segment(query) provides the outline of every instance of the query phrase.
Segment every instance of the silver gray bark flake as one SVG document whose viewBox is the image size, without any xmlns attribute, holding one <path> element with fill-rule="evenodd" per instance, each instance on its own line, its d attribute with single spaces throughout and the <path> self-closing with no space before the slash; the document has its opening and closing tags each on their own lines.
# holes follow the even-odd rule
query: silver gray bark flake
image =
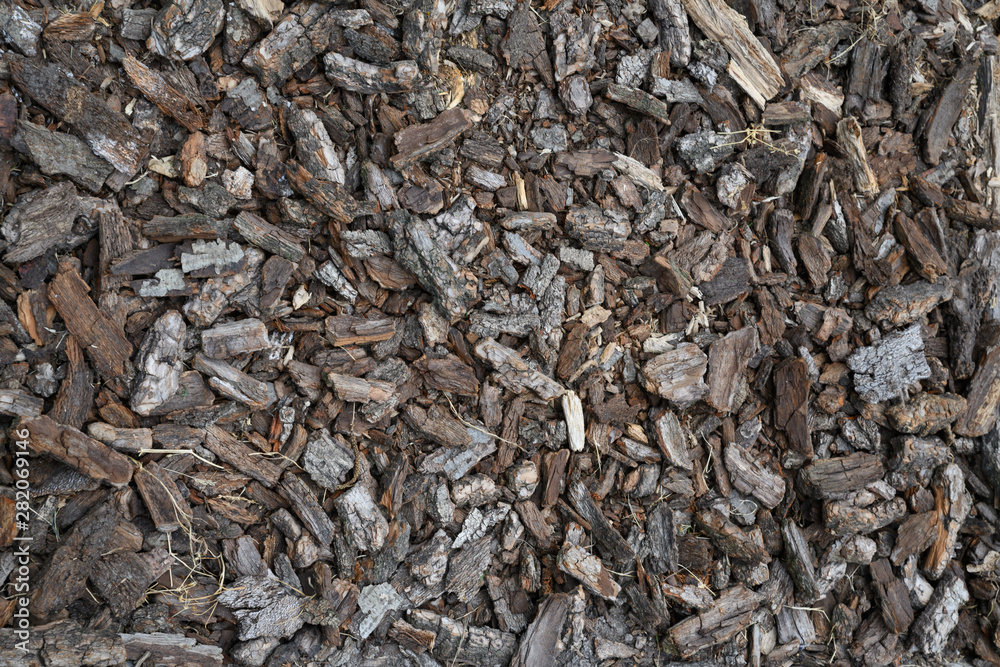
<svg viewBox="0 0 1000 667">
<path fill-rule="evenodd" d="M 316 483 L 329 490 L 336 490 L 337 486 L 345 481 L 348 474 L 354 467 L 354 455 L 351 449 L 338 442 L 325 429 L 315 433 L 308 442 L 303 456 L 302 465 Z"/>
<path fill-rule="evenodd" d="M 365 587 L 361 592 L 358 598 L 358 605 L 360 610 L 365 616 L 360 622 L 358 631 L 361 639 L 366 639 L 379 625 L 388 613 L 403 609 L 407 602 L 389 583 L 383 583 L 378 585 Z"/>
<path fill-rule="evenodd" d="M 197 240 L 192 243 L 192 253 L 181 253 L 181 265 L 183 273 L 188 273 L 215 266 L 217 274 L 220 267 L 240 261 L 244 256 L 243 248 L 239 244 L 222 240 L 211 241 Z"/>
<path fill-rule="evenodd" d="M 453 322 L 462 316 L 478 299 L 478 281 L 471 273 L 460 268 L 435 241 L 431 227 L 427 222 L 404 211 L 395 211 L 391 217 L 391 221 L 397 260 L 415 275 L 422 287 L 431 293 L 439 310 Z"/>
<path fill-rule="evenodd" d="M 911 385 L 930 376 L 931 372 L 923 352 L 924 348 L 919 325 L 915 324 L 906 329 L 888 335 L 871 346 L 858 349 L 848 359 L 848 366 L 855 374 L 855 389 L 862 399 L 870 403 L 879 403 L 899 396 Z"/>
<path fill-rule="evenodd" d="M 248 640 L 266 636 L 289 637 L 305 624 L 301 613 L 304 599 L 291 594 L 289 590 L 279 580 L 264 576 L 251 575 L 238 579 L 218 595 L 218 602 L 230 609 L 237 618 L 240 640 Z"/>
<path fill-rule="evenodd" d="M 358 293 L 351 282 L 350 283 L 332 260 L 328 260 L 314 271 L 314 275 L 324 284 L 334 289 L 352 304 L 357 300 Z"/>
<path fill-rule="evenodd" d="M 186 325 L 180 313 L 172 309 L 159 318 L 148 332 L 138 355 L 137 366 L 140 375 L 131 398 L 131 407 L 138 415 L 148 415 L 165 402 L 177 391 L 180 385 L 180 377 L 184 369 L 180 356 L 183 351 L 186 334 Z"/>
<path fill-rule="evenodd" d="M 442 447 L 426 458 L 421 465 L 420 470 L 426 473 L 442 473 L 455 482 L 460 479 L 481 460 L 496 451 L 496 446 L 491 435 L 482 433 L 481 427 L 475 428 L 470 426 L 466 428 L 470 438 L 470 443 L 463 447 Z"/>
<path fill-rule="evenodd" d="M 473 215 L 476 208 L 475 200 L 471 197 L 462 195 L 447 210 L 426 221 L 429 230 L 433 238 L 445 251 L 456 264 L 465 265 L 472 261 L 479 253 L 488 241 L 483 223 Z"/>
<path fill-rule="evenodd" d="M 382 514 L 365 484 L 360 482 L 334 501 L 335 506 L 343 524 L 344 529 L 350 543 L 359 551 L 378 551 L 384 544 L 389 532 L 388 522 Z"/>
<path fill-rule="evenodd" d="M 223 27 L 225 12 L 222 0 L 176 0 L 159 13 L 154 23 L 151 36 L 147 41 L 147 48 L 164 57 L 179 60 L 190 60 L 204 53 L 210 46 Z"/>
<path fill-rule="evenodd" d="M 138 288 L 138 295 L 144 297 L 164 297 L 173 292 L 183 291 L 186 285 L 182 271 L 177 269 L 160 269 L 154 276 L 156 283 L 152 280 L 143 281 Z"/>
<path fill-rule="evenodd" d="M 456 549 L 485 536 L 491 529 L 502 521 L 509 513 L 511 507 L 501 504 L 496 508 L 483 512 L 479 507 L 475 508 L 465 517 L 462 530 L 451 546 Z"/>
<path fill-rule="evenodd" d="M 969 593 L 963 581 L 957 577 L 947 581 L 942 581 L 935 590 L 932 599 L 913 625 L 911 632 L 915 645 L 927 656 L 937 656 L 943 651 L 952 632 L 958 624 L 960 608 L 969 600 Z"/>
<path fill-rule="evenodd" d="M 0 4 L 0 35 L 6 43 L 12 46 L 23 55 L 35 58 L 38 54 L 38 47 L 42 26 L 33 20 L 27 11 L 11 0 L 5 1 Z"/>
</svg>

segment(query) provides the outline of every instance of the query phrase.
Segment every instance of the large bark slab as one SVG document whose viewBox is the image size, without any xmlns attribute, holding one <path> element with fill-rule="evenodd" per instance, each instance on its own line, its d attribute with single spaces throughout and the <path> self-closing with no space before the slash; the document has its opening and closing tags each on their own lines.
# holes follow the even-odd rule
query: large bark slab
<svg viewBox="0 0 1000 667">
<path fill-rule="evenodd" d="M 10 66 L 12 78 L 21 90 L 60 119 L 70 124 L 83 136 L 95 154 L 103 158 L 127 177 L 131 177 L 137 173 L 148 150 L 148 145 L 122 114 L 111 110 L 102 100 L 74 80 L 71 73 L 57 64 L 46 64 L 25 60 L 14 60 Z"/>
</svg>

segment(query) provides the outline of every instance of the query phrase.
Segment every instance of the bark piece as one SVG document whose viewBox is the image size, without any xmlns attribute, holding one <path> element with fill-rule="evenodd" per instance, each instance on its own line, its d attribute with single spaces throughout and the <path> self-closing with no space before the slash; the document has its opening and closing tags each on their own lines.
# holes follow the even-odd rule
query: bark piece
<svg viewBox="0 0 1000 667">
<path fill-rule="evenodd" d="M 880 529 L 898 520 L 906 515 L 906 502 L 901 498 L 895 498 L 888 501 L 861 508 L 848 501 L 829 501 L 824 504 L 823 511 L 824 522 L 826 529 L 836 536 L 843 537 L 859 534 L 864 535 Z"/>
<path fill-rule="evenodd" d="M 914 615 L 910 600 L 909 592 L 904 583 L 894 575 L 888 560 L 880 559 L 872 562 L 870 566 L 870 570 L 875 590 L 878 594 L 882 616 L 887 626 L 892 632 L 899 633 L 905 632 L 913 621 Z"/>
<path fill-rule="evenodd" d="M 150 412 L 150 416 L 156 417 L 169 414 L 179 410 L 189 410 L 197 408 L 208 408 L 215 400 L 215 396 L 202 381 L 201 376 L 197 371 L 188 371 L 181 374 L 180 385 L 176 392 L 161 405 Z"/>
<path fill-rule="evenodd" d="M 495 541 L 488 536 L 465 545 L 460 551 L 450 557 L 445 583 L 445 590 L 456 595 L 459 600 L 464 602 L 470 599 L 478 593 L 484 582 L 483 574 L 488 567 L 493 554 L 497 546 Z"/>
<path fill-rule="evenodd" d="M 447 54 L 449 58 L 462 67 L 467 69 L 479 71 L 486 74 L 489 74 L 496 70 L 497 64 L 496 59 L 486 51 L 459 45 L 449 47 Z"/>
<path fill-rule="evenodd" d="M 178 490 L 176 484 L 165 469 L 155 463 L 148 463 L 135 473 L 135 481 L 156 528 L 163 533 L 170 533 L 181 528 L 189 528 L 193 513 L 188 503 Z"/>
<path fill-rule="evenodd" d="M 615 253 L 624 250 L 626 242 L 632 230 L 627 217 L 619 215 L 610 216 L 607 212 L 593 205 L 572 208 L 566 215 L 566 231 L 569 236 L 579 240 L 584 249 L 597 252 Z"/>
<path fill-rule="evenodd" d="M 280 301 L 286 286 L 297 267 L 296 264 L 280 256 L 275 255 L 270 257 L 264 264 L 261 270 L 261 286 L 260 307 L 266 313 L 272 313 L 284 303 Z M 297 292 L 293 297 L 293 307 L 297 296 Z"/>
<path fill-rule="evenodd" d="M 54 613 L 66 608 L 84 593 L 87 580 L 98 559 L 106 553 L 106 546 L 121 516 L 111 502 L 102 502 L 82 518 L 77 521 L 52 554 L 44 568 L 44 576 L 39 576 L 37 586 L 31 597 L 31 614 L 38 619 L 45 619 Z"/>
<path fill-rule="evenodd" d="M 772 509 L 778 505 L 785 496 L 785 483 L 780 475 L 762 464 L 753 454 L 737 444 L 730 444 L 725 449 L 725 464 L 734 487 L 745 494 L 754 495 L 767 509 Z"/>
<path fill-rule="evenodd" d="M 135 175 L 148 148 L 138 131 L 129 124 L 123 115 L 108 108 L 104 101 L 76 82 L 72 74 L 58 64 L 45 64 L 24 60 L 11 61 L 11 75 L 18 87 L 57 117 L 73 126 L 84 138 L 95 154 L 106 160 L 128 179 Z"/>
<path fill-rule="evenodd" d="M 997 420 L 997 409 L 1000 404 L 1000 345 L 994 345 L 989 349 L 976 369 L 968 389 L 967 407 L 956 423 L 954 429 L 956 434 L 968 437 L 979 437 L 988 433 Z"/>
<path fill-rule="evenodd" d="M 107 161 L 96 155 L 84 141 L 70 134 L 52 131 L 44 127 L 20 119 L 17 126 L 18 130 L 15 141 L 23 143 L 28 155 L 45 175 L 67 175 L 73 182 L 94 193 L 98 192 L 115 169 Z"/>
<path fill-rule="evenodd" d="M 694 515 L 694 522 L 700 530 L 705 533 L 714 545 L 727 556 L 734 559 L 754 563 L 769 562 L 770 556 L 760 543 L 725 516 L 722 512 L 714 508 L 708 508 L 697 511 Z"/>
<path fill-rule="evenodd" d="M 700 283 L 698 287 L 701 292 L 706 306 L 712 306 L 728 303 L 746 297 L 750 292 L 751 275 L 749 262 L 745 258 L 739 257 L 729 257 L 723 263 L 713 278 L 709 281 Z"/>
<path fill-rule="evenodd" d="M 709 38 L 722 43 L 731 56 L 727 71 L 757 104 L 763 109 L 768 101 L 776 95 L 784 83 L 782 72 L 773 58 L 749 29 L 745 17 L 719 0 L 684 0 L 684 6 L 692 20 Z"/>
<path fill-rule="evenodd" d="M 356 468 L 355 461 L 356 455 L 350 446 L 340 436 L 332 437 L 326 430 L 320 430 L 311 436 L 302 459 L 302 466 L 316 483 L 331 491 L 335 491 L 347 478 L 348 473 Z"/>
<path fill-rule="evenodd" d="M 649 7 L 659 29 L 659 45 L 662 50 L 670 54 L 670 63 L 675 67 L 683 67 L 687 65 L 691 57 L 692 45 L 688 23 L 688 18 L 681 0 L 652 0 Z"/>
<path fill-rule="evenodd" d="M 13 47 L 24 56 L 33 58 L 39 55 L 39 44 L 42 31 L 42 26 L 35 22 L 24 8 L 12 1 L 0 7 L 0 32 L 5 42 Z"/>
<path fill-rule="evenodd" d="M 901 566 L 910 556 L 922 553 L 934 543 L 938 536 L 936 528 L 940 520 L 936 512 L 930 511 L 916 514 L 911 514 L 904 519 L 897 530 L 895 545 L 890 555 L 890 559 L 895 566 Z"/>
<path fill-rule="evenodd" d="M 151 35 L 147 41 L 147 48 L 163 57 L 178 60 L 191 60 L 208 50 L 215 38 L 222 29 L 225 16 L 225 9 L 222 0 L 174 0 L 160 11 L 153 24 Z"/>
<path fill-rule="evenodd" d="M 155 632 L 151 633 L 119 633 L 128 660 L 138 662 L 144 655 L 155 664 L 167 667 L 183 667 L 187 666 L 208 667 L 221 667 L 225 662 L 224 650 L 219 646 L 200 643 L 194 638 L 179 634 Z"/>
<path fill-rule="evenodd" d="M 305 252 L 298 240 L 290 234 L 266 221 L 261 217 L 249 212 L 244 211 L 237 216 L 233 224 L 234 228 L 249 242 L 271 253 L 296 263 L 301 260 Z"/>
<path fill-rule="evenodd" d="M 862 399 L 870 403 L 878 403 L 899 396 L 904 390 L 917 381 L 930 377 L 931 372 L 923 353 L 924 347 L 919 325 L 914 324 L 907 329 L 889 334 L 871 346 L 857 349 L 848 359 L 848 365 L 855 374 L 855 388 Z"/>
<path fill-rule="evenodd" d="M 53 403 L 49 416 L 56 422 L 79 429 L 83 427 L 92 407 L 94 394 L 93 373 L 84 358 L 83 352 L 75 338 L 68 336 L 66 343 L 66 352 L 68 360 L 66 376 Z M 37 413 L 23 416 L 38 416 Z M 41 406 L 38 411 L 40 415 Z"/>
<path fill-rule="evenodd" d="M 435 242 L 428 224 L 404 211 L 397 211 L 390 215 L 397 260 L 416 276 L 421 285 L 434 296 L 437 308 L 453 322 L 463 315 L 478 299 L 478 286 L 471 273 L 459 267 Z"/>
<path fill-rule="evenodd" d="M 681 200 L 682 205 L 692 221 L 709 231 L 717 234 L 725 230 L 728 225 L 728 221 L 707 199 L 697 188 L 688 183 Z"/>
<path fill-rule="evenodd" d="M 395 334 L 395 321 L 390 318 L 369 319 L 347 315 L 328 317 L 325 321 L 326 332 L 335 346 L 366 345 L 391 339 Z"/>
<path fill-rule="evenodd" d="M 187 329 L 182 317 L 178 312 L 173 310 L 167 312 L 156 321 L 147 334 L 137 356 L 136 365 L 139 374 L 131 396 L 131 407 L 138 415 L 147 415 L 167 401 L 180 388 L 180 378 L 183 371 L 183 364 L 180 358 L 182 352 Z"/>
<path fill-rule="evenodd" d="M 98 595 L 105 599 L 112 609 L 130 612 L 142 605 L 150 586 L 169 569 L 173 557 L 164 549 L 156 548 L 149 552 L 140 554 L 128 551 L 103 558 L 96 563 L 89 580 L 94 586 Z M 214 652 L 221 656 L 221 647 L 206 647 L 216 649 Z"/>
<path fill-rule="evenodd" d="M 616 583 L 597 557 L 590 554 L 579 546 L 565 543 L 559 553 L 557 564 L 560 570 L 580 581 L 586 588 L 596 595 L 613 602 L 621 591 L 621 587 Z"/>
<path fill-rule="evenodd" d="M 935 238 L 921 222 L 929 219 L 924 211 L 911 219 L 900 211 L 896 216 L 894 225 L 895 235 L 899 241 L 906 249 L 910 260 L 910 264 L 916 272 L 931 282 L 936 282 L 940 277 L 948 274 L 948 266 L 944 256 L 944 249 L 939 246 Z"/>
<path fill-rule="evenodd" d="M 350 402 L 367 403 L 372 401 L 379 402 L 388 400 L 396 393 L 396 387 L 392 383 L 375 380 L 370 380 L 334 373 L 327 373 L 324 377 L 325 381 L 332 387 L 336 396 L 342 400 Z"/>
<path fill-rule="evenodd" d="M 814 601 L 820 593 L 819 584 L 813 561 L 813 557 L 806 540 L 799 526 L 793 520 L 787 519 L 782 524 L 782 535 L 785 547 L 785 562 L 788 572 L 804 601 Z"/>
<path fill-rule="evenodd" d="M 130 79 L 143 94 L 166 114 L 174 118 L 190 132 L 195 132 L 201 129 L 204 123 L 204 118 L 197 108 L 194 102 L 185 95 L 171 86 L 167 82 L 161 75 L 130 55 L 126 55 L 122 62 L 124 68 Z"/>
<path fill-rule="evenodd" d="M 294 7 L 291 12 L 275 25 L 271 33 L 258 42 L 242 60 L 242 65 L 256 76 L 262 87 L 281 86 L 298 70 L 305 66 L 317 55 L 328 49 L 334 20 L 326 5 L 319 3 L 303 3 Z"/>
<path fill-rule="evenodd" d="M 321 546 L 326 546 L 332 543 L 335 533 L 335 526 L 306 484 L 297 476 L 293 474 L 286 474 L 281 482 L 280 489 L 290 500 L 294 512 L 310 530 Z"/>
<path fill-rule="evenodd" d="M 73 229 L 74 222 L 80 213 L 80 203 L 76 188 L 70 183 L 64 182 L 43 190 L 39 190 L 19 199 L 5 217 L 2 229 L 4 235 L 11 243 L 4 256 L 5 262 L 20 263 L 37 258 L 53 250 L 68 247 L 74 236 Z"/>
<path fill-rule="evenodd" d="M 49 300 L 63 319 L 67 328 L 88 352 L 98 371 L 107 377 L 116 377 L 124 373 L 124 364 L 132 355 L 133 347 L 123 335 L 123 331 L 104 316 L 87 294 L 89 289 L 73 266 L 68 263 L 60 264 L 60 271 L 51 281 L 48 293 Z"/>
<path fill-rule="evenodd" d="M 371 204 L 359 202 L 355 199 L 341 186 L 337 183 L 315 177 L 304 168 L 293 161 L 289 161 L 285 166 L 287 178 L 292 187 L 301 194 L 314 206 L 321 212 L 344 224 L 348 224 L 358 217 L 374 213 L 374 208 Z"/>
<path fill-rule="evenodd" d="M 708 379 L 709 391 L 706 402 L 717 410 L 724 412 L 732 412 L 738 386 L 736 379 L 741 376 L 751 358 L 758 351 L 759 341 L 756 327 L 749 326 L 729 334 L 711 345 L 708 357 Z"/>
<path fill-rule="evenodd" d="M 281 475 L 281 469 L 269 460 L 259 455 L 236 439 L 233 435 L 214 424 L 209 424 L 205 430 L 205 447 L 214 453 L 225 462 L 269 487 L 276 484 Z"/>
<path fill-rule="evenodd" d="M 215 359 L 224 359 L 246 353 L 266 349 L 271 346 L 264 323 L 257 319 L 249 318 L 219 325 L 202 332 L 202 347 L 206 356 Z"/>
<path fill-rule="evenodd" d="M 521 638 L 517 653 L 512 663 L 512 667 L 545 667 L 551 664 L 559 654 L 560 639 L 563 634 L 564 626 L 572 608 L 573 597 L 565 593 L 552 593 L 543 599 L 538 608 L 538 613 Z"/>
<path fill-rule="evenodd" d="M 878 192 L 878 181 L 868 162 L 867 152 L 862 139 L 861 127 L 855 118 L 847 117 L 837 123 L 837 138 L 847 155 L 848 161 L 852 171 L 855 186 L 862 194 L 869 195 Z"/>
<path fill-rule="evenodd" d="M 333 502 L 343 524 L 345 534 L 353 547 L 360 552 L 375 552 L 381 549 L 389 534 L 388 523 L 376 504 L 365 484 L 359 482 Z"/>
<path fill-rule="evenodd" d="M 562 406 L 567 426 L 567 430 L 570 449 L 577 452 L 583 451 L 585 444 L 585 423 L 581 401 L 574 391 L 568 390 L 562 395 Z"/>
<path fill-rule="evenodd" d="M 724 590 L 709 608 L 671 627 L 669 631 L 670 637 L 683 658 L 688 658 L 704 648 L 724 642 L 750 624 L 753 611 L 759 606 L 761 598 L 754 592 L 741 585 Z"/>
<path fill-rule="evenodd" d="M 952 559 L 958 542 L 958 535 L 972 508 L 972 496 L 966 489 L 966 476 L 958 465 L 951 463 L 936 471 L 933 486 L 935 497 L 935 509 L 938 514 L 937 538 L 928 551 L 924 564 L 924 570 L 931 580 L 941 578 Z"/>
<path fill-rule="evenodd" d="M 952 577 L 939 583 L 934 592 L 933 596 L 913 625 L 911 634 L 918 649 L 928 656 L 940 655 L 945 649 L 946 644 L 952 632 L 958 624 L 958 611 L 969 599 L 969 594 L 965 584 L 960 578 Z"/>
<path fill-rule="evenodd" d="M 418 81 L 419 71 L 416 61 L 408 60 L 394 62 L 385 67 L 381 67 L 350 58 L 334 52 L 329 52 L 323 57 L 328 79 L 335 85 L 347 90 L 364 94 L 387 93 L 400 93 L 410 91 Z"/>
<path fill-rule="evenodd" d="M 649 570 L 655 574 L 664 574 L 675 572 L 678 568 L 678 551 L 676 525 L 674 512 L 661 503 L 655 507 L 649 514 L 647 518 L 647 539 L 649 543 L 650 551 Z"/>
<path fill-rule="evenodd" d="M 23 423 L 22 427 L 29 431 L 31 445 L 37 452 L 46 454 L 92 478 L 119 488 L 126 485 L 132 477 L 133 467 L 129 459 L 72 427 L 60 425 L 45 415 Z"/>
<path fill-rule="evenodd" d="M 560 384 L 540 372 L 529 367 L 514 350 L 502 345 L 491 339 L 485 339 L 476 346 L 475 351 L 476 355 L 482 359 L 489 362 L 496 370 L 499 381 L 510 389 L 519 392 L 529 388 L 545 400 L 557 399 L 564 394 L 565 390 Z"/>
<path fill-rule="evenodd" d="M 808 234 L 804 234 L 799 237 L 798 247 L 800 256 L 809 276 L 810 281 L 815 289 L 820 289 L 826 286 L 829 278 L 829 273 L 832 265 L 830 257 L 825 244 L 819 237 Z"/>
<path fill-rule="evenodd" d="M 284 8 L 284 3 L 280 0 L 238 0 L 239 6 L 252 16 L 262 21 L 272 24 L 279 19 Z"/>
<path fill-rule="evenodd" d="M 508 19 L 508 32 L 501 47 L 501 51 L 509 66 L 527 70 L 532 68 L 536 62 L 543 58 L 548 61 L 545 55 L 546 43 L 534 14 L 529 9 L 518 4 Z M 547 66 L 550 71 L 548 76 L 551 80 L 551 63 Z M 574 72 L 566 72 L 567 75 Z"/>
<path fill-rule="evenodd" d="M 513 634 L 500 631 L 494 628 L 470 626 L 456 620 L 420 609 L 408 612 L 410 622 L 419 629 L 436 632 L 432 654 L 442 664 L 454 662 L 460 659 L 476 664 L 487 665 L 508 665 L 516 648 L 516 640 Z"/>
<path fill-rule="evenodd" d="M 659 355 L 648 362 L 643 370 L 647 390 L 654 392 L 674 403 L 678 408 L 683 409 L 691 405 L 705 396 L 709 390 L 703 379 L 708 366 L 708 357 L 694 344 L 682 343 L 673 350 Z"/>
<path fill-rule="evenodd" d="M 404 407 L 403 413 L 412 426 L 426 436 L 446 447 L 452 447 L 457 448 L 470 444 L 471 438 L 467 429 L 460 422 L 449 415 L 439 406 L 435 405 L 426 411 L 415 405 L 408 405 Z"/>
<path fill-rule="evenodd" d="M 885 472 L 882 464 L 878 457 L 864 452 L 856 452 L 846 456 L 818 460 L 803 468 L 800 474 L 804 488 L 813 497 L 826 499 L 835 498 L 843 498 L 882 478 Z"/>
<path fill-rule="evenodd" d="M 32 418 L 40 416 L 44 405 L 44 400 L 30 395 L 20 390 L 14 389 L 8 389 L 4 390 L 0 390 L 0 414 L 13 417 L 23 417 Z"/>
<path fill-rule="evenodd" d="M 288 127 L 296 139 L 296 151 L 303 166 L 308 172 L 323 180 L 341 185 L 345 183 L 345 172 L 337 154 L 335 147 L 326 129 L 315 112 L 308 110 L 295 110 L 288 117 Z"/>
<path fill-rule="evenodd" d="M 808 419 L 809 373 L 806 362 L 801 358 L 794 358 L 775 368 L 774 375 L 776 404 L 775 409 L 775 426 L 784 429 L 794 449 L 805 456 L 811 456 L 813 450 Z"/>
<path fill-rule="evenodd" d="M 569 499 L 573 506 L 583 519 L 590 524 L 592 534 L 603 556 L 615 563 L 626 563 L 634 559 L 634 551 L 598 508 L 589 492 L 582 482 L 576 482 L 571 485 L 569 492 Z"/>
<path fill-rule="evenodd" d="M 689 450 L 689 435 L 673 412 L 668 410 L 655 419 L 654 425 L 656 441 L 668 462 L 687 471 L 692 469 L 693 464 Z"/>
<path fill-rule="evenodd" d="M 777 254 L 777 258 L 783 269 L 790 274 L 797 274 L 797 262 L 791 244 L 791 237 L 794 226 L 794 218 L 790 210 L 781 209 L 774 212 L 768 221 L 769 232 L 772 236 L 772 244 Z"/>
<path fill-rule="evenodd" d="M 225 100 L 217 107 L 238 123 L 241 128 L 248 131 L 266 131 L 272 128 L 273 116 L 273 108 L 268 102 L 264 92 L 253 78 L 248 77 L 228 91 Z M 268 183 L 267 175 L 271 166 L 264 157 L 276 157 L 277 148 L 272 141 L 261 137 L 258 144 L 257 175 L 258 184 Z M 282 192 L 281 186 L 277 185 L 271 191 Z"/>
<path fill-rule="evenodd" d="M 807 73 L 831 55 L 834 48 L 842 40 L 854 33 L 855 25 L 848 21 L 825 21 L 817 27 L 803 30 L 782 54 L 782 66 L 786 74 L 793 79 L 797 78 Z"/>
<path fill-rule="evenodd" d="M 552 546 L 553 530 L 546 522 L 541 512 L 536 504 L 529 500 L 524 500 L 516 504 L 516 510 L 522 521 L 524 526 L 534 538 L 539 548 L 543 550 L 549 550 Z"/>
<path fill-rule="evenodd" d="M 226 397 L 240 402 L 255 410 L 263 410 L 268 408 L 277 400 L 277 396 L 271 383 L 261 382 L 231 366 L 226 362 L 210 358 L 199 352 L 194 358 L 192 365 L 195 370 L 210 376 L 208 383 L 210 387 Z"/>
<path fill-rule="evenodd" d="M 134 454 L 138 454 L 144 449 L 152 448 L 153 444 L 152 430 L 147 428 L 118 428 L 102 422 L 91 422 L 88 426 L 87 432 L 94 438 L 108 445 L 113 449 Z"/>
<path fill-rule="evenodd" d="M 472 122 L 471 115 L 465 109 L 455 108 L 440 113 L 432 122 L 410 126 L 396 133 L 393 138 L 398 151 L 391 159 L 393 166 L 398 169 L 409 167 L 418 161 L 444 148 L 471 126 Z"/>
<path fill-rule="evenodd" d="M 265 576 L 251 575 L 236 580 L 218 595 L 218 601 L 231 610 L 237 620 L 239 628 L 239 639 L 243 641 L 260 637 L 289 637 L 305 624 L 303 613 L 303 599 L 291 594 L 285 586 L 276 579 Z"/>
<path fill-rule="evenodd" d="M 867 317 L 887 328 L 909 324 L 925 316 L 932 310 L 942 303 L 950 300 L 954 293 L 947 280 L 934 283 L 920 281 L 903 286 L 895 286 L 883 287 L 867 305 L 864 311 Z"/>
<path fill-rule="evenodd" d="M 669 107 L 664 102 L 641 90 L 613 83 L 608 86 L 606 94 L 609 99 L 622 103 L 631 108 L 666 124 L 670 123 Z"/>
<path fill-rule="evenodd" d="M 880 100 L 885 76 L 888 70 L 889 61 L 886 57 L 885 47 L 877 42 L 865 37 L 857 43 L 851 53 L 852 59 L 851 75 L 847 82 L 846 93 L 850 96 L 857 96 L 863 102 Z"/>
<path fill-rule="evenodd" d="M 542 507 L 546 508 L 555 505 L 564 488 L 566 470 L 570 455 L 569 449 L 563 449 L 545 458 L 545 484 L 542 499 Z M 518 475 L 512 476 L 510 484 L 520 498 L 533 493 L 537 479 L 537 469 L 527 468 L 521 468 L 520 471 L 526 471 L 525 476 Z"/>
<path fill-rule="evenodd" d="M 144 223 L 142 229 L 144 236 L 150 239 L 167 243 L 195 239 L 207 239 L 211 240 L 224 238 L 228 224 L 214 220 L 208 216 L 196 213 L 170 217 L 154 216 L 148 221 Z"/>
<path fill-rule="evenodd" d="M 455 393 L 462 396 L 475 397 L 479 396 L 479 383 L 472 368 L 454 355 L 449 355 L 444 357 L 432 358 L 425 356 L 417 360 L 414 365 L 423 375 L 425 383 L 438 390 Z"/>
<path fill-rule="evenodd" d="M 933 110 L 931 118 L 926 130 L 924 155 L 928 163 L 932 165 L 938 164 L 950 138 L 952 129 L 965 105 L 965 98 L 972 83 L 978 66 L 978 62 L 969 62 L 962 65 L 944 88 Z"/>
</svg>

